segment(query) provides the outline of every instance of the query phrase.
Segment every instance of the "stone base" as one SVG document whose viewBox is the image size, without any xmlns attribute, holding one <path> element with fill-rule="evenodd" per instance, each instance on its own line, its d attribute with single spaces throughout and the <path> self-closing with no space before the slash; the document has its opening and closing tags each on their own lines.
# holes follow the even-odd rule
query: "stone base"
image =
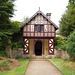
<svg viewBox="0 0 75 75">
<path fill-rule="evenodd" d="M 23 58 L 29 59 L 30 57 L 30 55 L 26 54 L 28 55 L 24 54 L 23 53 Z"/>
<path fill-rule="evenodd" d="M 33 59 L 31 58 L 35 59 L 36 58 L 34 54 L 32 55 L 30 55 L 30 59 Z"/>
<path fill-rule="evenodd" d="M 55 58 L 55 55 L 49 55 L 45 56 L 46 59 L 50 59 Z"/>
</svg>

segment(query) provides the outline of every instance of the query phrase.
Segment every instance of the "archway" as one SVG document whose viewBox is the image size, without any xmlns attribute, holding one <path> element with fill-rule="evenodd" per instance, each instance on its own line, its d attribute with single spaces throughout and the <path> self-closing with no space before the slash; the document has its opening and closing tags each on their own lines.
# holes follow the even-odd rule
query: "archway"
<svg viewBox="0 0 75 75">
<path fill-rule="evenodd" d="M 40 41 L 36 41 L 35 46 L 35 55 L 42 55 L 42 42 Z"/>
</svg>

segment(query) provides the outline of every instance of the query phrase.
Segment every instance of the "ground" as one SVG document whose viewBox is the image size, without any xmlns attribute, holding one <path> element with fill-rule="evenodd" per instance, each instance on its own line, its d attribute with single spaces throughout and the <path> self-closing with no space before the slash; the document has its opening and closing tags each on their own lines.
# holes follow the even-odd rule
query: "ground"
<svg viewBox="0 0 75 75">
<path fill-rule="evenodd" d="M 22 65 L 19 61 L 15 59 L 11 59 L 6 57 L 0 57 L 0 72 L 11 70 L 17 67 Z"/>
<path fill-rule="evenodd" d="M 25 75 L 63 75 L 63 73 L 62 73 L 52 64 L 47 60 L 43 59 L 37 60 L 38 59 L 34 59 L 30 61 L 26 71 Z"/>
<path fill-rule="evenodd" d="M 51 63 L 57 67 L 63 74 L 64 72 L 64 75 L 75 75 L 75 60 L 68 60 L 67 58 L 67 60 L 56 58 L 54 59 L 48 59 Z"/>
<path fill-rule="evenodd" d="M 24 75 L 27 70 L 26 69 L 28 64 L 30 60 L 29 59 L 18 59 L 17 61 L 16 59 L 11 59 L 6 57 L 0 57 L 0 75 Z M 64 73 L 64 75 L 75 75 L 75 60 L 69 61 L 69 60 L 65 61 L 63 59 L 49 59 L 50 62 L 48 62 L 50 65 L 51 63 L 54 64 L 62 73 Z M 46 63 L 43 63 L 43 59 L 40 59 L 40 60 L 39 59 L 37 59 L 37 62 L 35 61 L 35 59 L 33 59 L 34 60 L 32 65 L 34 65 L 34 66 L 37 69 L 36 71 L 38 71 L 38 73 L 41 71 L 42 71 L 43 74 L 43 67 L 45 68 L 48 67 L 50 69 L 51 68 L 52 69 L 52 68 L 46 65 L 46 66 L 44 64 Z M 47 71 L 47 69 L 44 69 L 44 72 L 50 72 L 50 75 L 52 71 L 50 72 L 50 70 Z M 36 64 L 38 65 L 39 68 L 37 69 Z M 32 68 L 32 71 L 35 68 L 31 67 Z M 39 67 L 39 64 L 41 64 L 41 66 Z M 45 75 L 48 75 L 44 73 L 43 75 L 45 74 Z M 42 60 L 41 62 L 40 60 Z M 9 72 L 8 70 L 10 70 Z M 38 75 L 40 75 L 39 73 Z M 1 63 L 3 63 L 1 64 Z M 20 66 L 20 65 L 22 65 Z M 1 68 L 1 67 L 3 67 Z M 40 69 L 38 70 L 38 69 Z M 35 70 L 34 71 L 35 72 Z M 3 72 L 3 71 L 5 71 Z M 45 60 L 45 59 L 44 60 Z M 31 62 L 30 62 L 31 63 Z M 36 63 L 35 63 L 36 62 Z M 47 63 L 47 62 L 46 62 Z M 17 64 L 16 64 L 17 63 Z M 44 66 L 43 66 L 44 65 Z M 53 69 L 54 70 L 54 69 Z M 53 72 L 54 73 L 54 72 Z M 49 73 L 48 73 L 49 74 Z"/>
</svg>

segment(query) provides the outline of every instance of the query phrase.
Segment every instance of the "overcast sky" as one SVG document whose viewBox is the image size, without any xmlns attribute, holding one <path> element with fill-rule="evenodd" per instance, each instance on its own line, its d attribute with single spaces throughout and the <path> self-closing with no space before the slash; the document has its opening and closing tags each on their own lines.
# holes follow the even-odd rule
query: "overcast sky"
<svg viewBox="0 0 75 75">
<path fill-rule="evenodd" d="M 45 14 L 48 13 L 52 13 L 51 16 L 51 20 L 56 24 L 59 26 L 59 21 L 61 17 L 61 15 L 65 12 L 66 8 L 67 4 L 68 6 L 68 1 L 70 0 L 16 0 L 15 3 L 15 9 L 18 10 L 13 13 L 15 14 L 14 17 L 13 16 L 12 20 L 17 21 L 23 21 L 24 16 L 27 17 L 27 16 L 30 17 L 36 13 L 39 9 L 40 6 L 40 10 Z"/>
</svg>

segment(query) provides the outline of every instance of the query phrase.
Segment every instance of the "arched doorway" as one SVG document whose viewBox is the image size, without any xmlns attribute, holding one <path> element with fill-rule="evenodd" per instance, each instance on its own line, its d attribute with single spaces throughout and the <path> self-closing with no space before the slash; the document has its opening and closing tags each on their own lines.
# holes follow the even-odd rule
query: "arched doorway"
<svg viewBox="0 0 75 75">
<path fill-rule="evenodd" d="M 35 55 L 42 55 L 42 42 L 38 40 L 37 42 L 36 40 L 35 47 Z"/>
</svg>

